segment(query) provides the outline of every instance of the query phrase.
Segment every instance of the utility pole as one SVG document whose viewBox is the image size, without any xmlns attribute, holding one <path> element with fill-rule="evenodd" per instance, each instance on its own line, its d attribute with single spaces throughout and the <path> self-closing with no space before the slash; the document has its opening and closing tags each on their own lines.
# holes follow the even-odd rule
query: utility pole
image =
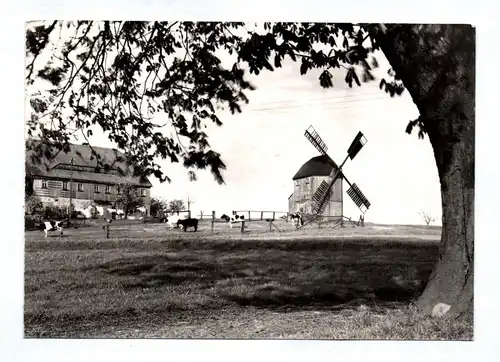
<svg viewBox="0 0 500 362">
<path fill-rule="evenodd" d="M 187 206 L 188 204 L 188 217 L 191 217 L 191 208 L 190 210 L 191 204 L 193 204 L 195 203 L 195 201 L 192 201 L 188 195 Z"/>
<path fill-rule="evenodd" d="M 72 202 L 73 184 L 73 158 L 71 158 L 70 165 L 71 165 L 70 178 L 70 185 L 69 189 L 70 193 L 69 208 L 67 224 L 67 226 L 68 228 L 70 224 L 70 220 L 72 212 Z"/>
<path fill-rule="evenodd" d="M 188 202 L 187 200 L 188 207 L 188 211 L 190 211 L 190 207 L 192 203 L 193 204 L 197 201 L 192 201 L 188 196 Z"/>
</svg>

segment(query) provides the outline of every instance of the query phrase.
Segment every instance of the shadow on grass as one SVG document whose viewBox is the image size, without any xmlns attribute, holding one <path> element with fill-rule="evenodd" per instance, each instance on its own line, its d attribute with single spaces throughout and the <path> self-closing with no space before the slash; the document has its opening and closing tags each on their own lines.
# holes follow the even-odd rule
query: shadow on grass
<svg viewBox="0 0 500 362">
<path fill-rule="evenodd" d="M 160 288 L 167 286 L 209 295 L 211 300 L 219 303 L 274 309 L 342 308 L 345 304 L 389 305 L 395 302 L 409 302 L 420 295 L 436 261 L 438 251 L 437 244 L 428 243 L 395 242 L 387 243 L 350 241 L 284 242 L 245 242 L 238 244 L 229 241 L 216 243 L 210 248 L 202 246 L 188 250 L 178 247 L 179 254 L 130 256 L 100 265 L 101 270 L 123 278 L 122 285 L 125 290 Z"/>
</svg>

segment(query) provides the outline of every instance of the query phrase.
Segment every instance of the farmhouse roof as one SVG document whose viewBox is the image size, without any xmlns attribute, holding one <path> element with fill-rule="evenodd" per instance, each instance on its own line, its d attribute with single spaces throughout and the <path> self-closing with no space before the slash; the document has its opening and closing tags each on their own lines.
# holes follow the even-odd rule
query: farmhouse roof
<svg viewBox="0 0 500 362">
<path fill-rule="evenodd" d="M 47 148 L 39 141 L 31 139 L 26 142 L 31 143 L 32 147 L 26 148 L 25 159 L 26 172 L 35 177 L 66 180 L 72 179 L 76 181 L 106 184 L 130 183 L 142 187 L 153 187 L 147 177 L 139 176 L 133 176 L 132 167 L 125 160 L 125 156 L 120 152 L 115 149 L 83 145 L 70 144 L 70 148 L 69 152 L 61 151 L 59 152 L 54 148 Z M 101 168 L 102 172 L 87 172 L 79 170 L 77 166 L 87 167 L 91 170 L 95 170 L 97 166 L 97 159 L 92 153 L 92 148 L 100 157 L 102 164 L 107 165 Z M 74 166 L 74 170 L 54 168 L 61 164 L 69 165 L 71 161 L 72 157 Z M 44 152 L 45 149 L 49 149 L 54 156 L 47 157 Z M 106 166 L 118 172 L 114 174 L 106 171 Z M 42 157 L 35 157 L 36 150 L 41 150 Z"/>
<path fill-rule="evenodd" d="M 339 168 L 328 156 L 324 155 L 320 155 L 312 158 L 302 165 L 301 167 L 295 175 L 292 180 L 296 180 L 308 177 L 315 176 L 328 176 L 334 167 Z"/>
</svg>

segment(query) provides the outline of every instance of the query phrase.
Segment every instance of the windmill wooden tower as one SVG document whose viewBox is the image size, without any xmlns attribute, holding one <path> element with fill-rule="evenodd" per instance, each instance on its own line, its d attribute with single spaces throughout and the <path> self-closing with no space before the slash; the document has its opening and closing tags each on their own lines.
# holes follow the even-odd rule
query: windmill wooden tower
<svg viewBox="0 0 500 362">
<path fill-rule="evenodd" d="M 339 167 L 327 153 L 328 148 L 314 128 L 311 125 L 305 132 L 305 136 L 322 155 L 327 158 L 330 163 L 334 165 L 327 179 L 322 182 L 316 190 L 312 198 L 312 213 L 319 216 L 324 212 L 328 200 L 330 200 L 333 192 L 333 186 L 337 180 L 342 179 L 350 186 L 347 192 L 348 195 L 364 215 L 370 206 L 370 203 L 356 184 L 350 182 L 342 171 L 342 168 L 349 158 L 353 160 L 367 141 L 363 134 L 359 131 L 347 151 L 347 156 Z"/>
</svg>

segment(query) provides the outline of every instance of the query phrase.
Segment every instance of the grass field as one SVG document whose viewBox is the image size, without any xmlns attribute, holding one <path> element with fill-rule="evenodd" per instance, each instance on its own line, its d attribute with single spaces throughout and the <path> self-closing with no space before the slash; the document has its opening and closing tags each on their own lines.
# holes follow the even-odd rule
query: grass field
<svg viewBox="0 0 500 362">
<path fill-rule="evenodd" d="M 432 318 L 421 315 L 411 302 L 421 292 L 436 260 L 440 228 L 373 226 L 363 228 L 321 229 L 312 226 L 296 232 L 286 223 L 277 226 L 285 232 L 268 233 L 269 224 L 251 223 L 248 232 L 243 235 L 236 229 L 228 230 L 227 225 L 217 224 L 216 233 L 209 233 L 209 223 L 203 223 L 198 233 L 165 230 L 165 225 L 152 224 L 112 226 L 110 239 L 105 239 L 102 228 L 93 227 L 66 230 L 63 239 L 54 234 L 45 240 L 41 231 L 25 232 L 25 337 L 144 338 L 287 338 L 310 339 L 472 339 L 472 325 L 466 321 Z"/>
</svg>

